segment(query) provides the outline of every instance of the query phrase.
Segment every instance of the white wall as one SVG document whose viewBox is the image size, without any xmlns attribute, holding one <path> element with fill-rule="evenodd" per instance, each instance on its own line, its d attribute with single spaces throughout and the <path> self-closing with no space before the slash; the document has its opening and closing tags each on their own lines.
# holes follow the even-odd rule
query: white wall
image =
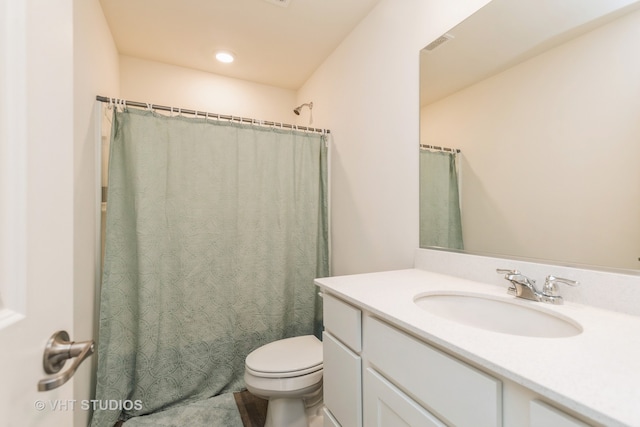
<svg viewBox="0 0 640 427">
<path fill-rule="evenodd" d="M 119 95 L 119 80 L 118 55 L 98 0 L 81 0 L 74 2 L 73 30 L 74 40 L 74 190 L 74 328 L 71 338 L 77 341 L 97 338 L 95 296 L 96 262 L 96 202 L 97 198 L 96 167 L 96 122 L 94 114 L 95 97 L 99 94 Z M 74 377 L 74 397 L 77 401 L 90 398 L 94 388 L 92 382 L 94 378 L 96 357 L 92 357 L 80 367 Z M 78 427 L 88 425 L 89 411 L 75 410 L 74 415 L 74 425 Z"/>
<path fill-rule="evenodd" d="M 121 97 L 128 100 L 197 110 L 225 115 L 231 115 L 268 121 L 290 123 L 294 122 L 295 115 L 293 111 L 296 106 L 295 91 L 221 76 L 201 71 L 125 56 L 120 56 L 120 67 Z"/>
<path fill-rule="evenodd" d="M 637 53 L 640 49 L 640 11 L 617 20 L 424 108 L 422 141 L 427 144 L 451 146 L 462 150 L 462 200 L 465 249 L 475 252 L 514 255 L 592 265 L 637 269 L 640 252 L 640 169 L 637 165 L 640 154 L 640 60 Z"/>
<path fill-rule="evenodd" d="M 330 128 L 333 136 L 331 178 L 332 249 L 333 274 L 337 275 L 412 267 L 415 249 L 418 245 L 418 151 L 419 125 L 419 50 L 485 4 L 488 0 L 404 0 L 383 0 L 317 70 L 298 93 L 298 102 L 314 101 L 314 126 Z"/>
</svg>

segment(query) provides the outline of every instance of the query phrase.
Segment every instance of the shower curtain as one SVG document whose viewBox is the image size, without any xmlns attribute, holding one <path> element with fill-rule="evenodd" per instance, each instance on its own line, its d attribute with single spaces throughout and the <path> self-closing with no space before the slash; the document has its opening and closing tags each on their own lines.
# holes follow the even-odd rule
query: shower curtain
<svg viewBox="0 0 640 427">
<path fill-rule="evenodd" d="M 462 233 L 461 213 L 459 199 L 457 166 L 457 153 L 420 149 L 420 247 L 439 247 L 451 249 L 464 249 Z"/>
<path fill-rule="evenodd" d="M 320 332 L 322 315 L 313 278 L 328 275 L 327 175 L 327 150 L 324 135 L 196 118 L 169 117 L 147 110 L 130 109 L 115 113 L 111 140 L 104 272 L 101 296 L 96 401 L 116 401 L 120 405 L 98 405 L 92 419 L 92 427 L 112 427 L 115 421 L 192 403 L 242 388 L 245 356 L 254 349 L 276 339 Z"/>
</svg>

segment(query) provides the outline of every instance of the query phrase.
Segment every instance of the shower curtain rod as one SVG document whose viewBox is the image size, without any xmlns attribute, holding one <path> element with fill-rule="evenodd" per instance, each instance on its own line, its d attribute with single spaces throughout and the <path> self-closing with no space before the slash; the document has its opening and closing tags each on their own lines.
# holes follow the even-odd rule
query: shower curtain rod
<svg viewBox="0 0 640 427">
<path fill-rule="evenodd" d="M 112 103 L 115 105 L 120 105 L 144 108 L 149 109 L 176 112 L 180 114 L 187 114 L 222 120 L 236 121 L 242 123 L 248 123 L 256 125 L 278 127 L 302 131 L 317 132 L 315 133 L 329 134 L 331 130 L 274 122 L 254 119 L 237 116 L 216 114 L 217 113 L 209 113 L 201 111 L 171 107 L 141 102 L 124 100 L 116 98 L 111 98 L 97 95 L 96 100 L 105 103 Z"/>
<path fill-rule="evenodd" d="M 444 147 L 421 144 L 420 143 L 420 148 L 423 149 L 429 149 L 442 151 L 455 153 L 459 153 L 462 151 L 459 149 L 455 149 Z"/>
</svg>

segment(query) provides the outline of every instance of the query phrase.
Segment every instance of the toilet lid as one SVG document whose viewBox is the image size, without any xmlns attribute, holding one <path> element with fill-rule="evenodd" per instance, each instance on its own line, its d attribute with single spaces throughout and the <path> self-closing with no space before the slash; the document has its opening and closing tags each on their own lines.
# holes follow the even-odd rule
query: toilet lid
<svg viewBox="0 0 640 427">
<path fill-rule="evenodd" d="M 322 343 L 314 335 L 307 335 L 275 341 L 265 345 L 255 350 L 248 355 L 245 363 L 247 368 L 257 373 L 275 374 L 276 373 L 282 374 L 303 371 L 307 372 L 321 368 L 323 352 L 322 349 Z"/>
</svg>

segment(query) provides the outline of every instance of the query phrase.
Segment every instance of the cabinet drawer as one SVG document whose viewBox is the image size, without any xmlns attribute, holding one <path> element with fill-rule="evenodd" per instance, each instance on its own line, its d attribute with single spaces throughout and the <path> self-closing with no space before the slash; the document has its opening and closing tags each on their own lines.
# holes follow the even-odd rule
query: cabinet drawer
<svg viewBox="0 0 640 427">
<path fill-rule="evenodd" d="M 379 374 L 369 367 L 364 374 L 364 426 L 391 427 L 446 427 L 442 422 L 402 392 Z"/>
<path fill-rule="evenodd" d="M 556 427 L 588 427 L 588 425 L 557 409 L 540 401 L 534 400 L 530 404 L 530 427 L 547 427 L 551 426 Z"/>
<path fill-rule="evenodd" d="M 500 381 L 376 319 L 367 317 L 365 325 L 364 340 L 364 353 L 372 365 L 387 378 L 446 423 L 460 427 L 497 427 L 502 425 L 502 385 Z"/>
<path fill-rule="evenodd" d="M 325 331 L 323 335 L 323 391 L 324 403 L 340 425 L 344 427 L 362 427 L 362 388 L 361 358 L 346 347 L 329 333 Z"/>
<path fill-rule="evenodd" d="M 326 293 L 323 298 L 323 308 L 324 328 L 335 337 L 336 337 L 355 352 L 360 352 L 362 348 L 361 329 L 361 311 L 358 309 Z"/>
</svg>

